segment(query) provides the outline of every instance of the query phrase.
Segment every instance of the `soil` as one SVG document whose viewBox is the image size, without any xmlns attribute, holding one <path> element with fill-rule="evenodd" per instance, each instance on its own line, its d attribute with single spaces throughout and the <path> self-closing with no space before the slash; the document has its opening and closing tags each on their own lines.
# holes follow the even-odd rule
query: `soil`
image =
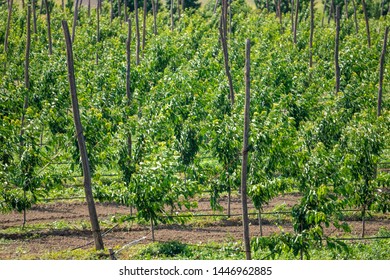
<svg viewBox="0 0 390 280">
<path fill-rule="evenodd" d="M 18 230 L 14 233 L 7 229 L 16 227 L 20 229 L 23 222 L 23 214 L 15 212 L 0 215 L 0 259 L 18 259 L 28 257 L 39 257 L 46 253 L 74 249 L 79 247 L 86 248 L 93 248 L 92 237 L 89 227 L 89 219 L 86 203 L 82 202 L 73 202 L 69 201 L 35 205 L 27 213 L 27 226 L 36 225 L 36 230 Z M 240 214 L 241 204 L 239 198 L 233 198 L 231 206 L 231 217 L 209 217 L 201 216 L 192 218 L 190 223 L 184 224 L 157 225 L 155 232 L 155 241 L 169 241 L 174 240 L 186 243 L 195 244 L 213 242 L 242 241 L 242 227 Z M 147 237 L 139 243 L 151 243 L 152 239 L 149 226 L 126 222 L 112 229 L 114 223 L 110 222 L 112 217 L 129 214 L 129 208 L 107 203 L 97 203 L 96 206 L 103 233 L 110 230 L 103 238 L 106 248 L 120 248 L 131 241 Z M 280 232 L 280 224 L 284 231 L 292 231 L 292 224 L 285 218 L 289 215 L 268 215 L 267 212 L 274 212 L 276 207 L 282 205 L 288 209 L 300 198 L 296 195 L 289 195 L 281 196 L 271 201 L 263 211 L 263 236 Z M 366 236 L 375 235 L 381 227 L 390 229 L 390 220 L 388 216 L 371 218 L 366 223 Z M 205 214 L 226 214 L 226 210 L 218 211 L 212 211 L 208 199 L 199 199 L 197 208 L 193 211 L 194 215 Z M 351 234 L 357 236 L 361 235 L 362 225 L 358 218 L 352 216 L 348 221 L 352 229 Z M 257 215 L 252 215 L 250 221 L 250 236 L 259 236 L 259 227 Z M 334 236 L 342 235 L 344 233 L 329 226 L 326 230 L 326 234 Z M 70 223 L 76 225 L 61 229 L 55 225 L 62 222 Z M 220 203 L 225 209 L 227 205 L 227 197 L 222 197 Z M 253 205 L 249 205 L 250 213 L 256 213 Z"/>
</svg>

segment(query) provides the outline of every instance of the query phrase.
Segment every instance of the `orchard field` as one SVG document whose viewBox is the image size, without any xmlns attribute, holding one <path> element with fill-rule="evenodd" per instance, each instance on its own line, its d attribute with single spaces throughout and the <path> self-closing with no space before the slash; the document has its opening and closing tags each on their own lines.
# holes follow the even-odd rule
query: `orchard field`
<svg viewBox="0 0 390 280">
<path fill-rule="evenodd" d="M 255 258 L 389 259 L 390 231 L 390 155 L 389 72 L 387 47 L 390 1 L 333 0 L 329 1 L 294 0 L 262 1 L 201 1 L 129 1 L 26 1 L 0 0 L 0 214 L 0 259 L 148 258 L 224 259 Z"/>
</svg>

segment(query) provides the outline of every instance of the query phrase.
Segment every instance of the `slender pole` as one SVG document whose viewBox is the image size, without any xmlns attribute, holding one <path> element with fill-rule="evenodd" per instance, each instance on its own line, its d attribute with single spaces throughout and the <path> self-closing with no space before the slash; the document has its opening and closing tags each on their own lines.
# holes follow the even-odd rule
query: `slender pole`
<svg viewBox="0 0 390 280">
<path fill-rule="evenodd" d="M 96 47 L 96 65 L 98 65 L 99 59 L 99 51 L 100 34 L 100 10 L 101 0 L 97 0 L 96 12 L 97 22 L 97 30 Z"/>
<path fill-rule="evenodd" d="M 143 5 L 143 28 L 142 33 L 143 31 L 142 38 L 142 51 L 144 51 L 145 47 L 146 39 L 146 35 L 147 13 L 147 0 L 144 0 Z M 144 52 L 141 54 L 144 55 Z"/>
<path fill-rule="evenodd" d="M 49 51 L 49 55 L 52 55 L 52 45 L 51 28 L 51 21 L 50 16 L 49 3 L 48 5 L 49 0 L 44 0 L 45 4 L 46 11 L 47 17 L 47 27 L 48 37 Z"/>
<path fill-rule="evenodd" d="M 175 30 L 174 29 L 174 22 L 173 11 L 173 7 L 174 3 L 173 0 L 171 0 L 170 14 L 171 18 L 171 31 Z"/>
<path fill-rule="evenodd" d="M 97 214 L 93 197 L 91 183 L 91 177 L 89 163 L 85 141 L 83 133 L 83 128 L 81 122 L 79 109 L 77 95 L 76 84 L 74 70 L 72 43 L 69 33 L 67 22 L 63 19 L 62 24 L 66 43 L 67 59 L 68 77 L 69 81 L 73 112 L 74 122 L 79 150 L 82 163 L 83 174 L 84 180 L 84 187 L 92 229 L 95 245 L 96 250 L 104 250 L 104 246 L 101 233 Z"/>
<path fill-rule="evenodd" d="M 151 0 L 152 2 L 153 18 L 153 29 L 154 35 L 157 35 L 157 3 L 156 5 L 155 0 Z"/>
<path fill-rule="evenodd" d="M 378 97 L 377 110 L 377 115 L 378 117 L 381 116 L 382 102 L 383 83 L 384 69 L 385 59 L 387 44 L 388 35 L 389 31 L 389 27 L 386 27 L 384 38 L 383 46 L 381 55 L 380 60 L 380 64 L 379 83 Z"/>
<path fill-rule="evenodd" d="M 29 79 L 29 62 L 31 43 L 31 8 L 32 7 L 28 6 L 27 11 L 26 34 L 26 39 L 25 60 L 25 64 L 24 75 L 26 92 L 24 98 L 23 110 L 22 115 L 21 121 L 20 142 L 21 149 L 20 150 L 20 156 L 22 156 L 22 151 L 24 144 L 23 137 L 24 133 L 25 113 L 28 107 L 29 99 L 30 80 Z M 23 209 L 23 227 L 24 229 L 27 219 L 27 212 L 25 206 Z M 23 197 L 26 202 L 26 191 L 27 193 L 26 185 L 23 185 Z"/>
<path fill-rule="evenodd" d="M 136 45 L 136 65 L 139 65 L 140 61 L 140 34 L 139 25 L 138 8 L 138 0 L 134 0 L 134 6 L 135 16 L 136 34 L 136 40 L 137 38 Z"/>
<path fill-rule="evenodd" d="M 336 95 L 340 90 L 340 76 L 339 57 L 339 45 L 340 25 L 340 7 L 338 6 L 336 6 L 336 26 L 335 45 L 334 57 L 335 67 L 335 87 Z"/>
<path fill-rule="evenodd" d="M 72 38 L 71 36 L 72 43 L 74 43 L 76 27 L 77 23 L 78 13 L 78 6 L 79 0 L 76 0 L 75 4 L 74 5 L 74 15 L 73 19 L 72 34 Z"/>
<path fill-rule="evenodd" d="M 309 48 L 309 67 L 312 68 L 313 64 L 313 58 L 312 60 L 313 54 L 312 56 L 313 50 L 312 51 L 313 46 L 313 42 L 314 28 L 314 0 L 310 0 L 310 31 Z"/>
<path fill-rule="evenodd" d="M 13 0 L 10 0 L 9 3 L 8 8 L 8 12 L 7 25 L 5 37 L 4 44 L 4 50 L 6 54 L 8 51 L 8 41 L 10 30 L 11 21 L 12 13 L 13 4 Z"/>
<path fill-rule="evenodd" d="M 248 150 L 249 130 L 249 126 L 250 118 L 249 120 L 250 102 L 250 41 L 248 38 L 246 41 L 246 54 L 245 77 L 245 85 L 246 83 L 245 92 L 245 105 L 244 132 L 243 142 L 242 157 L 242 162 L 241 185 L 242 209 L 243 220 L 244 242 L 246 255 L 246 259 L 251 260 L 250 238 L 249 231 L 249 223 L 247 201 L 247 168 Z"/>
<path fill-rule="evenodd" d="M 33 15 L 33 30 L 36 35 L 37 32 L 37 25 L 36 20 L 37 22 L 36 11 L 36 0 L 31 0 L 32 11 Z"/>
</svg>

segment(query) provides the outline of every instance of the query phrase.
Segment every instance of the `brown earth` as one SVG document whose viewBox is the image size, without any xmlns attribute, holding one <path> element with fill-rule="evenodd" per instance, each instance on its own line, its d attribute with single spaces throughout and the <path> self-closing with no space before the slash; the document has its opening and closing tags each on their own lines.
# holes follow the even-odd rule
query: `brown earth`
<svg viewBox="0 0 390 280">
<path fill-rule="evenodd" d="M 74 249 L 79 247 L 88 248 L 93 248 L 91 232 L 87 229 L 89 228 L 87 205 L 83 202 L 57 202 L 53 203 L 36 205 L 27 212 L 27 224 L 30 229 L 24 231 L 20 229 L 23 221 L 23 214 L 14 212 L 0 215 L 0 259 L 17 259 L 34 257 L 38 258 L 45 253 Z M 242 241 L 242 230 L 240 214 L 241 204 L 239 198 L 234 198 L 231 207 L 231 217 L 209 217 L 201 216 L 192 218 L 187 224 L 159 225 L 155 228 L 155 241 L 165 241 L 176 240 L 186 243 L 195 244 L 212 242 Z M 148 243 L 152 242 L 151 238 L 150 227 L 129 222 L 125 222 L 108 232 L 103 238 L 106 248 L 120 248 L 131 241 L 146 237 L 141 243 Z M 280 232 L 279 225 L 283 226 L 283 231 L 292 231 L 292 224 L 286 219 L 287 215 L 269 215 L 265 214 L 275 210 L 275 206 L 282 205 L 288 208 L 295 204 L 298 199 L 298 195 L 285 195 L 275 199 L 264 209 L 263 220 L 263 235 Z M 115 224 L 110 220 L 114 216 L 129 214 L 129 208 L 112 204 L 97 203 L 96 205 L 103 232 L 111 229 Z M 388 216 L 372 218 L 366 222 L 366 236 L 375 235 L 381 227 L 390 229 L 390 220 Z M 225 214 L 225 210 L 216 212 L 211 210 L 209 201 L 205 199 L 199 199 L 197 208 L 193 211 L 194 215 L 198 214 Z M 352 216 L 348 222 L 352 229 L 351 235 L 360 236 L 362 227 L 360 221 Z M 250 229 L 251 236 L 259 235 L 259 227 L 256 215 L 252 215 Z M 331 227 L 326 230 L 326 234 L 334 236 L 340 235 L 343 233 Z M 223 197 L 220 202 L 225 209 L 227 198 Z M 249 211 L 255 214 L 255 209 L 250 205 Z M 59 224 L 66 222 L 67 227 L 60 227 Z M 11 231 L 15 226 L 17 230 Z"/>
</svg>

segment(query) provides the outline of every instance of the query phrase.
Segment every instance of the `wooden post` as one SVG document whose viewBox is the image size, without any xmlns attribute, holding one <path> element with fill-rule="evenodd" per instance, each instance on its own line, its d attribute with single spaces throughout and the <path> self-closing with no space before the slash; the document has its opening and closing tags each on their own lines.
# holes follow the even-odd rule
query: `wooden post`
<svg viewBox="0 0 390 280">
<path fill-rule="evenodd" d="M 309 67 L 312 68 L 313 64 L 312 54 L 313 52 L 312 47 L 313 49 L 313 44 L 314 26 L 314 0 L 310 0 L 310 31 L 309 48 Z"/>
<path fill-rule="evenodd" d="M 383 82 L 384 70 L 385 58 L 387 45 L 387 41 L 388 37 L 389 27 L 386 27 L 385 32 L 383 46 L 381 55 L 380 60 L 380 64 L 379 83 L 378 97 L 377 108 L 377 115 L 378 117 L 381 116 L 382 102 Z"/>
<path fill-rule="evenodd" d="M 71 37 L 72 43 L 74 43 L 76 27 L 77 23 L 78 13 L 78 6 L 79 0 L 76 0 L 74 6 L 74 15 L 73 19 L 72 34 L 72 39 Z"/>
<path fill-rule="evenodd" d="M 130 87 L 130 69 L 131 63 L 130 65 L 131 51 L 131 19 L 129 19 L 128 22 L 128 35 L 126 43 L 126 60 L 127 64 L 126 73 L 126 93 L 128 101 L 129 106 L 132 98 Z"/>
<path fill-rule="evenodd" d="M 295 0 L 297 1 L 296 4 L 295 18 L 294 27 L 293 40 L 295 45 L 297 42 L 297 28 L 298 24 L 299 8 L 299 0 Z"/>
<path fill-rule="evenodd" d="M 74 70 L 72 44 L 67 23 L 64 19 L 62 23 L 66 44 L 68 76 L 71 96 L 74 121 L 76 132 L 77 139 L 82 165 L 84 181 L 84 188 L 89 214 L 95 246 L 96 250 L 103 250 L 104 248 L 102 237 L 101 233 L 97 214 L 93 197 L 91 185 L 91 177 L 89 163 L 83 131 L 81 122 L 77 96 L 76 85 Z"/>
<path fill-rule="evenodd" d="M 244 238 L 244 242 L 246 255 L 246 259 L 251 260 L 250 238 L 249 231 L 249 223 L 247 201 L 247 162 L 248 156 L 249 126 L 250 118 L 249 120 L 250 104 L 250 41 L 248 38 L 246 41 L 246 54 L 245 77 L 245 92 L 244 133 L 243 141 L 242 158 L 241 188 L 242 206 L 243 224 Z"/>
<path fill-rule="evenodd" d="M 32 11 L 33 15 L 33 30 L 36 35 L 37 32 L 37 25 L 36 20 L 37 22 L 36 11 L 36 0 L 31 0 Z"/>
<path fill-rule="evenodd" d="M 365 19 L 366 26 L 367 38 L 368 46 L 370 49 L 371 45 L 370 32 L 369 24 L 368 13 L 367 13 L 365 0 L 362 0 L 362 6 Z"/>
<path fill-rule="evenodd" d="M 11 0 L 9 1 L 8 10 L 7 27 L 6 30 L 4 44 L 4 51 L 6 55 L 8 51 L 8 41 L 10 30 L 10 29 L 12 14 L 13 0 Z"/>
<path fill-rule="evenodd" d="M 100 10 L 101 0 L 97 0 L 96 12 L 97 22 L 97 30 L 96 49 L 96 65 L 98 65 L 99 57 L 99 51 L 100 33 Z"/>
<path fill-rule="evenodd" d="M 232 79 L 230 71 L 229 60 L 228 50 L 227 43 L 227 0 L 222 0 L 222 9 L 221 14 L 219 31 L 220 31 L 222 50 L 223 48 L 224 62 L 225 72 L 227 76 L 229 85 L 229 98 L 233 107 L 234 104 L 234 98 L 235 100 L 233 85 Z"/>
<path fill-rule="evenodd" d="M 51 26 L 50 13 L 49 6 L 48 4 L 49 0 L 44 0 L 45 4 L 46 12 L 47 18 L 46 16 L 47 21 L 47 25 L 48 39 L 49 51 L 49 55 L 52 55 L 52 43 L 51 30 Z"/>
<path fill-rule="evenodd" d="M 259 225 L 260 237 L 264 236 L 263 235 L 262 219 L 261 213 L 261 209 L 259 209 L 258 212 L 258 219 Z"/>
<path fill-rule="evenodd" d="M 336 26 L 335 45 L 334 57 L 335 67 L 335 89 L 336 95 L 340 90 L 340 76 L 339 57 L 339 44 L 340 24 L 340 7 L 338 6 L 336 6 L 336 13 L 335 17 L 336 21 Z"/>
<path fill-rule="evenodd" d="M 21 121 L 20 142 L 20 155 L 21 157 L 23 153 L 22 151 L 24 144 L 23 138 L 24 132 L 25 113 L 28 107 L 29 99 L 29 91 L 30 87 L 29 74 L 29 59 L 31 44 L 31 8 L 32 7 L 28 6 L 27 11 L 26 34 L 26 40 L 25 59 L 24 76 L 26 92 L 24 98 L 23 110 L 22 115 Z M 25 206 L 23 209 L 23 227 L 24 229 L 27 219 L 27 212 Z M 26 199 L 26 187 L 27 186 L 23 185 L 23 197 L 25 201 Z"/>
<path fill-rule="evenodd" d="M 142 55 L 144 55 L 144 52 L 146 40 L 146 35 L 147 13 L 147 0 L 144 0 L 143 5 L 143 28 L 142 33 L 143 31 L 142 40 Z"/>
<path fill-rule="evenodd" d="M 127 2 L 128 4 L 127 0 L 124 0 L 124 12 L 125 20 L 127 23 L 129 19 L 128 14 L 128 6 Z"/>
<path fill-rule="evenodd" d="M 136 34 L 136 40 L 137 38 L 136 45 L 136 65 L 139 65 L 140 61 L 140 55 L 139 57 L 140 49 L 140 34 L 139 25 L 138 8 L 138 0 L 134 0 L 134 6 L 135 16 Z"/>
</svg>

